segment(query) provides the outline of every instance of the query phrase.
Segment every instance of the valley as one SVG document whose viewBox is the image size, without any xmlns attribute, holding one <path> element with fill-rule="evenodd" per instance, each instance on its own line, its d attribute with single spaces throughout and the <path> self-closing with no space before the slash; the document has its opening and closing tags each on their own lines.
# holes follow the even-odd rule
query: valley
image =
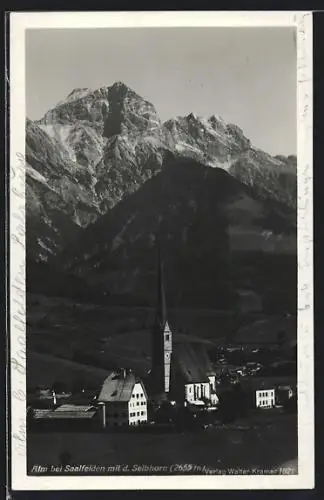
<svg viewBox="0 0 324 500">
<path fill-rule="evenodd" d="M 202 345 L 217 358 L 218 347 L 242 338 L 245 346 L 250 333 L 256 345 L 284 330 L 290 342 L 296 338 L 295 323 L 282 319 L 296 316 L 297 257 L 296 214 L 297 159 L 293 156 L 272 156 L 255 148 L 239 127 L 226 123 L 220 116 L 200 117 L 192 113 L 162 122 L 154 106 L 120 81 L 112 85 L 95 89 L 75 89 L 38 121 L 27 120 L 26 131 L 27 318 L 28 386 L 43 385 L 50 386 L 61 377 L 72 380 L 83 375 L 93 384 L 109 370 L 126 366 L 145 377 L 151 366 L 151 330 L 156 302 L 156 248 L 161 247 L 164 268 L 168 315 L 177 341 Z"/>
</svg>

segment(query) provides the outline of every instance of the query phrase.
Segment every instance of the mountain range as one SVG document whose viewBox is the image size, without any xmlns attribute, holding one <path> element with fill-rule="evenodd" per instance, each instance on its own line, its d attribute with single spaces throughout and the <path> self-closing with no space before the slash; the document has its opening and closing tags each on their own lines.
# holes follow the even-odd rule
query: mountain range
<svg viewBox="0 0 324 500">
<path fill-rule="evenodd" d="M 175 303 L 226 308 L 231 306 L 232 294 L 239 288 L 252 288 L 264 296 L 281 297 L 287 308 L 285 296 L 296 281 L 296 219 L 297 161 L 295 156 L 272 156 L 254 147 L 238 126 L 227 123 L 219 116 L 200 117 L 192 113 L 162 123 L 154 106 L 123 83 L 117 82 L 111 86 L 98 89 L 76 89 L 39 120 L 26 122 L 26 181 L 28 286 L 51 293 L 51 285 L 41 278 L 43 270 L 50 276 L 62 276 L 61 284 L 67 283 L 66 276 L 73 276 L 80 290 L 80 283 L 100 296 L 147 302 L 153 296 L 155 279 L 155 240 L 158 235 L 163 250 L 170 300 Z M 273 274 L 273 265 L 279 270 Z"/>
</svg>

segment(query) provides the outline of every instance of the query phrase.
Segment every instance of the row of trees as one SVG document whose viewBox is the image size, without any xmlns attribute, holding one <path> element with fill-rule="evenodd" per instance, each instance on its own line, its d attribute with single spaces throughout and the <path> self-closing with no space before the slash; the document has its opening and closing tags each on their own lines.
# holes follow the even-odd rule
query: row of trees
<svg viewBox="0 0 324 500">
<path fill-rule="evenodd" d="M 51 386 L 46 387 L 40 386 L 36 386 L 34 390 L 28 391 L 34 395 L 39 396 L 42 391 L 47 390 L 53 391 L 57 394 L 69 393 L 76 394 L 80 394 L 85 391 L 90 391 L 95 390 L 99 387 L 97 385 L 86 381 L 85 379 L 79 378 L 74 380 L 71 384 L 58 380 L 53 382 Z"/>
</svg>

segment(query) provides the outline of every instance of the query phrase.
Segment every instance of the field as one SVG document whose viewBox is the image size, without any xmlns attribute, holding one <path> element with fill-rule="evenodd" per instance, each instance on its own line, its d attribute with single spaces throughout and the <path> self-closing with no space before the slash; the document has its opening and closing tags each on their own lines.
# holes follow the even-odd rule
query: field
<svg viewBox="0 0 324 500">
<path fill-rule="evenodd" d="M 135 464 L 167 466 L 178 464 L 204 465 L 208 468 L 227 470 L 237 468 L 267 470 L 290 466 L 286 473 L 297 473 L 297 416 L 265 410 L 250 416 L 248 420 L 226 425 L 221 425 L 192 433 L 169 433 L 165 432 L 151 433 L 110 433 L 106 432 L 82 433 L 29 433 L 27 442 L 28 460 L 28 471 L 36 464 L 49 465 L 58 465 L 60 453 L 67 452 L 71 455 L 71 465 L 99 465 L 110 466 L 118 464 L 128 465 L 131 471 Z"/>
<path fill-rule="evenodd" d="M 113 466 L 117 464 L 127 464 L 130 468 L 136 464 L 167 466 L 178 464 L 206 465 L 211 469 L 249 468 L 269 469 L 285 467 L 287 463 L 297 465 L 297 424 L 295 415 L 289 415 L 279 412 L 265 411 L 249 416 L 248 420 L 227 425 L 217 425 L 206 430 L 189 433 L 179 433 L 156 430 L 143 433 L 133 432 L 118 433 L 104 432 L 29 432 L 27 441 L 28 463 L 29 471 L 35 464 L 58 465 L 61 452 L 70 452 L 72 464 Z M 143 308 L 111 307 L 89 304 L 79 304 L 66 299 L 35 296 L 29 296 L 27 326 L 28 343 L 27 370 L 28 387 L 42 385 L 51 386 L 54 381 L 62 381 L 69 385 L 76 379 L 85 379 L 99 387 L 111 368 L 124 366 L 131 367 L 139 374 L 145 373 L 151 365 L 150 325 L 153 319 L 153 310 Z M 224 341 L 231 319 L 223 312 L 199 309 L 170 311 L 170 322 L 176 325 L 177 331 L 174 340 L 204 343 L 212 349 Z"/>
<path fill-rule="evenodd" d="M 104 380 L 108 375 L 110 371 L 94 367 L 85 365 L 46 354 L 29 351 L 28 356 L 28 388 L 34 388 L 39 385 L 51 387 L 55 381 L 64 381 L 70 383 L 70 384 L 80 379 L 85 380 L 100 387 Z"/>
<path fill-rule="evenodd" d="M 119 367 L 129 367 L 144 377 L 151 366 L 151 328 L 154 318 L 154 309 L 139 307 L 120 307 L 77 302 L 59 297 L 51 297 L 29 294 L 27 312 L 27 331 L 28 365 L 27 370 L 28 386 L 47 385 L 55 380 L 70 379 L 68 366 L 63 366 L 60 359 L 68 360 L 77 364 L 69 366 L 73 375 L 82 371 L 82 366 L 94 367 L 109 370 Z M 206 344 L 207 349 L 213 350 L 231 336 L 234 331 L 234 318 L 229 312 L 206 309 L 171 309 L 168 316 L 172 328 L 175 332 L 174 341 L 178 338 L 184 342 L 200 342 Z M 250 335 L 254 342 L 258 342 L 257 336 L 263 341 L 265 336 L 268 341 L 283 327 L 275 318 L 265 316 L 261 318 L 255 317 L 247 318 L 241 334 Z M 45 357 L 49 355 L 53 357 L 47 371 Z M 289 339 L 291 334 L 296 335 L 295 328 L 290 328 Z M 85 370 L 84 377 L 88 376 L 90 370 Z"/>
<path fill-rule="evenodd" d="M 80 303 L 57 297 L 47 297 L 29 294 L 28 298 L 27 317 L 27 344 L 28 352 L 27 361 L 28 365 L 27 370 L 28 386 L 47 385 L 55 380 L 62 380 L 66 382 L 70 379 L 69 370 L 73 376 L 81 370 L 81 365 L 109 370 L 121 367 L 130 367 L 143 377 L 151 367 L 151 328 L 154 318 L 154 310 L 147 308 L 112 307 L 88 303 Z M 221 342 L 224 329 L 216 326 L 227 321 L 226 315 L 214 311 L 182 310 L 177 312 L 169 311 L 170 322 L 175 325 L 177 333 L 174 339 L 182 337 L 185 342 L 203 342 L 213 348 L 217 342 Z M 76 363 L 68 365 L 62 365 L 60 358 Z M 46 370 L 46 359 L 49 355 L 49 368 Z M 84 378 L 91 374 L 84 372 Z"/>
</svg>

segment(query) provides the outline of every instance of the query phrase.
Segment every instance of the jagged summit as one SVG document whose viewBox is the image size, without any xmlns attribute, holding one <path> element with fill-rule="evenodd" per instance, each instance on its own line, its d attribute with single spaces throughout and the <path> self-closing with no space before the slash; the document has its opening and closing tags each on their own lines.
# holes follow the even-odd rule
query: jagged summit
<svg viewBox="0 0 324 500">
<path fill-rule="evenodd" d="M 199 119 L 197 115 L 193 112 L 190 112 L 187 116 L 186 118 L 194 120 L 198 120 Z"/>
<path fill-rule="evenodd" d="M 110 89 L 118 91 L 126 91 L 124 92 L 130 91 L 133 93 L 135 93 L 136 92 L 124 83 L 125 82 L 120 81 L 116 81 L 110 86 L 109 87 Z"/>
<path fill-rule="evenodd" d="M 256 149 L 238 126 L 226 123 L 222 118 L 214 114 L 208 117 L 202 117 L 193 112 L 183 116 L 178 116 L 162 123 L 154 105 L 139 95 L 123 82 L 117 81 L 110 85 L 95 89 L 80 87 L 73 89 L 66 97 L 37 121 L 26 120 L 26 155 L 28 166 L 27 174 L 33 206 L 44 212 L 44 216 L 50 226 L 50 208 L 55 198 L 55 205 L 75 224 L 84 228 L 136 191 L 168 165 L 173 164 L 174 157 L 194 160 L 207 167 L 222 169 L 266 198 L 275 199 L 291 207 L 296 206 L 296 159 L 292 157 L 287 158 L 280 156 L 274 157 Z M 43 249 L 47 244 L 43 242 L 42 255 L 47 252 Z"/>
<path fill-rule="evenodd" d="M 220 116 L 213 114 L 208 118 L 208 122 L 214 127 L 225 129 L 227 126 L 227 124 L 225 120 Z"/>
<path fill-rule="evenodd" d="M 69 97 L 75 94 L 79 94 L 83 92 L 87 92 L 91 90 L 90 89 L 86 87 L 82 88 L 76 88 L 72 90 L 68 96 Z"/>
<path fill-rule="evenodd" d="M 71 103 L 78 100 L 83 98 L 87 95 L 92 92 L 92 89 L 88 88 L 74 88 L 67 96 L 67 97 L 60 101 L 59 102 L 56 106 L 57 107 L 62 106 L 67 103 Z"/>
</svg>

